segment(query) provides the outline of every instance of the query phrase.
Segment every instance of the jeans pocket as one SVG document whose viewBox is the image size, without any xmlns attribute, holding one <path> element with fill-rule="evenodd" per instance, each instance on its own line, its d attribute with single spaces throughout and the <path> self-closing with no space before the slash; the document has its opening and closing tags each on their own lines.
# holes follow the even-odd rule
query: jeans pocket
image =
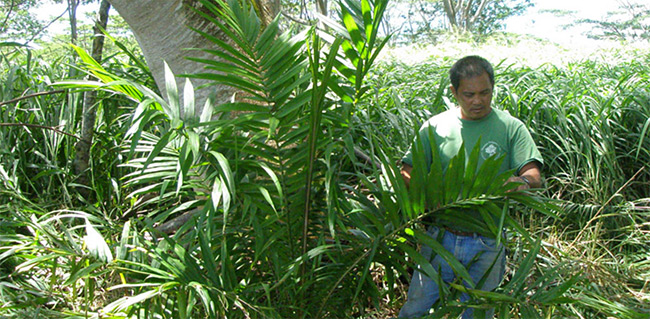
<svg viewBox="0 0 650 319">
<path fill-rule="evenodd" d="M 482 236 L 477 236 L 477 238 L 483 248 L 488 251 L 497 251 L 498 249 L 497 245 L 496 244 L 496 239 L 486 237 Z"/>
</svg>

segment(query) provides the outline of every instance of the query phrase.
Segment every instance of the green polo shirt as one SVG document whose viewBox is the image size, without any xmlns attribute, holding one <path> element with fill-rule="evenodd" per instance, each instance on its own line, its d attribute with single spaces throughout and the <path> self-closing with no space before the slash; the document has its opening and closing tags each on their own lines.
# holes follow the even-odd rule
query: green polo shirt
<svg viewBox="0 0 650 319">
<path fill-rule="evenodd" d="M 451 159 L 457 154 L 464 141 L 466 154 L 470 154 L 480 138 L 480 147 L 479 166 L 488 158 L 494 155 L 498 157 L 505 155 L 499 173 L 514 169 L 517 174 L 525 164 L 536 161 L 541 168 L 543 160 L 528 130 L 522 122 L 505 111 L 494 109 L 485 117 L 479 120 L 464 120 L 460 118 L 460 112 L 459 108 L 452 108 L 433 117 L 423 124 L 418 133 L 422 142 L 429 167 L 432 162 L 431 158 L 430 137 L 435 138 L 435 142 L 438 147 L 442 167 L 445 171 Z M 407 164 L 413 167 L 411 148 L 401 160 Z"/>
</svg>

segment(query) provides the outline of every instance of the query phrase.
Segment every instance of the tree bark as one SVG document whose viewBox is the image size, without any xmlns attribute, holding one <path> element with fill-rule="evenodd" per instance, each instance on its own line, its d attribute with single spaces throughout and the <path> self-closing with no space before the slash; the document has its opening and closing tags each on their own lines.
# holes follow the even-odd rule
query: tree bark
<svg viewBox="0 0 650 319">
<path fill-rule="evenodd" d="M 81 136 L 80 140 L 75 145 L 76 150 L 74 164 L 75 173 L 77 176 L 77 182 L 82 185 L 89 185 L 89 180 L 88 173 L 90 150 L 92 143 L 96 118 L 97 91 L 89 91 L 85 93 L 82 113 Z M 91 56 L 97 61 L 101 63 L 104 44 L 103 30 L 107 27 L 110 5 L 107 0 L 102 0 L 98 12 L 97 19 L 93 28 L 94 36 Z M 87 198 L 89 194 L 88 188 L 80 188 L 79 191 Z"/>
<path fill-rule="evenodd" d="M 108 0 L 131 28 L 140 46 L 160 92 L 165 96 L 164 62 L 166 62 L 175 75 L 212 72 L 203 65 L 186 59 L 186 57 L 191 57 L 215 60 L 215 56 L 199 50 L 184 50 L 188 48 L 219 50 L 217 46 L 189 28 L 189 26 L 224 39 L 217 27 L 201 18 L 190 8 L 194 7 L 200 10 L 200 5 L 195 1 L 171 0 Z M 195 114 L 199 114 L 210 93 L 215 93 L 214 101 L 219 104 L 229 101 L 234 91 L 228 87 L 221 85 L 199 88 L 199 86 L 210 83 L 205 80 L 192 79 L 191 81 L 195 89 Z M 179 94 L 182 94 L 185 80 L 176 79 Z"/>
<path fill-rule="evenodd" d="M 471 31 L 488 3 L 491 1 L 489 0 L 480 0 L 476 12 L 472 13 L 472 8 L 475 6 L 473 0 L 443 0 L 443 6 L 447 17 L 451 27 L 451 29 L 459 31 Z"/>
<path fill-rule="evenodd" d="M 328 16 L 328 4 L 327 0 L 316 0 L 316 6 L 319 13 L 324 16 Z"/>
<path fill-rule="evenodd" d="M 70 39 L 72 44 L 76 44 L 77 40 L 77 28 L 76 11 L 79 4 L 79 0 L 68 0 L 68 13 L 70 21 Z"/>
<path fill-rule="evenodd" d="M 455 7 L 451 0 L 443 0 L 443 4 L 444 8 L 446 14 L 451 27 L 453 29 L 457 28 L 456 13 Z"/>
</svg>

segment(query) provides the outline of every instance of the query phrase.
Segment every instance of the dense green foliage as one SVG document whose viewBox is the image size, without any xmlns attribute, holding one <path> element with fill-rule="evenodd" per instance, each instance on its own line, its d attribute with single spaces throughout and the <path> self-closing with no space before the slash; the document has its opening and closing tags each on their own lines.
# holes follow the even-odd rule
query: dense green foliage
<svg viewBox="0 0 650 319">
<path fill-rule="evenodd" d="M 231 63 L 199 60 L 222 74 L 193 74 L 241 90 L 232 104 L 195 106 L 189 84 L 181 99 L 169 70 L 166 96 L 160 97 L 142 60 L 127 49 L 98 62 L 76 47 L 83 64 L 70 69 L 64 57 L 47 63 L 28 49 L 7 43 L 2 49 L 0 152 L 0 305 L 0 315 L 7 317 L 98 318 L 332 317 L 388 317 L 403 303 L 409 268 L 427 264 L 413 247 L 427 241 L 420 218 L 447 208 L 471 206 L 509 227 L 509 269 L 505 283 L 494 293 L 471 292 L 473 305 L 497 307 L 498 315 L 530 318 L 538 316 L 644 318 L 648 316 L 648 209 L 650 86 L 647 50 L 620 55 L 616 65 L 589 60 L 560 65 L 529 66 L 498 64 L 495 103 L 527 123 L 546 160 L 547 189 L 541 196 L 504 192 L 508 189 L 490 181 L 507 179 L 489 172 L 490 163 L 477 170 L 460 165 L 446 173 L 450 176 L 437 193 L 423 187 L 405 188 L 395 164 L 411 143 L 419 123 L 451 105 L 446 73 L 454 58 L 435 57 L 416 65 L 375 61 L 386 40 L 377 37 L 386 1 L 347 1 L 340 4 L 340 22 L 327 20 L 331 35 L 309 28 L 299 33 L 282 33 L 275 21 L 262 31 L 254 12 L 235 0 L 215 6 L 205 1 L 212 14 L 204 17 L 229 32 L 230 45 L 211 37 L 224 51 L 214 52 Z M 79 127 L 83 91 L 97 89 L 100 98 L 90 170 L 92 198 L 80 197 L 71 166 L 76 138 Z M 436 315 L 457 314 L 466 306 L 453 300 L 459 286 L 454 282 L 447 293 L 451 296 Z M 179 228 L 167 233 L 160 226 L 186 213 L 193 215 Z M 412 180 L 415 185 L 440 180 L 441 171 L 435 170 Z M 436 247 L 462 277 L 465 269 Z M 485 225 L 498 236 L 502 225 Z M 97 82 L 80 80 L 87 71 Z M 456 160 L 472 162 L 474 152 Z M 51 94 L 28 97 L 37 91 Z"/>
<path fill-rule="evenodd" d="M 548 197 L 560 199 L 564 207 L 558 219 L 550 219 L 534 214 L 523 213 L 520 218 L 531 232 L 545 235 L 548 240 L 544 262 L 550 264 L 568 263 L 576 271 L 582 271 L 590 280 L 581 293 L 589 303 L 612 306 L 612 310 L 623 305 L 641 307 L 647 298 L 646 283 L 650 269 L 646 264 L 650 254 L 647 247 L 648 233 L 649 172 L 646 167 L 649 160 L 650 94 L 649 68 L 638 57 L 650 57 L 647 51 L 633 50 L 609 53 L 619 58 L 617 65 L 585 60 L 562 65 L 544 65 L 537 68 L 502 64 L 497 67 L 496 105 L 523 120 L 529 127 L 547 163 L 542 172 L 546 176 Z M 416 65 L 408 65 L 398 62 L 388 63 L 379 68 L 373 80 L 379 90 L 375 103 L 405 125 L 410 124 L 410 131 L 393 125 L 375 126 L 385 135 L 400 138 L 394 145 L 407 145 L 421 120 L 452 106 L 446 92 L 448 84 L 446 73 L 451 63 L 450 58 L 434 58 Z M 581 313 L 598 314 L 584 308 Z M 607 292 L 608 297 L 601 296 L 600 292 Z"/>
<path fill-rule="evenodd" d="M 43 27 L 43 23 L 39 21 L 27 11 L 38 2 L 34 0 L 2 0 L 0 3 L 0 27 L 0 39 L 5 40 L 11 40 L 15 41 L 31 39 L 41 31 Z"/>
</svg>

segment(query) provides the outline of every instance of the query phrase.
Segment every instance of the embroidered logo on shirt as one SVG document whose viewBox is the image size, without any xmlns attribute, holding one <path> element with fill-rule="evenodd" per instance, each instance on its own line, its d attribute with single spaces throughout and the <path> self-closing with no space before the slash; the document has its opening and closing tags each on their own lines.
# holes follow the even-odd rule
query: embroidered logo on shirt
<svg viewBox="0 0 650 319">
<path fill-rule="evenodd" d="M 492 156 L 497 155 L 502 153 L 501 148 L 496 142 L 492 141 L 490 141 L 483 145 L 482 149 L 481 150 L 481 156 L 484 160 Z"/>
</svg>

